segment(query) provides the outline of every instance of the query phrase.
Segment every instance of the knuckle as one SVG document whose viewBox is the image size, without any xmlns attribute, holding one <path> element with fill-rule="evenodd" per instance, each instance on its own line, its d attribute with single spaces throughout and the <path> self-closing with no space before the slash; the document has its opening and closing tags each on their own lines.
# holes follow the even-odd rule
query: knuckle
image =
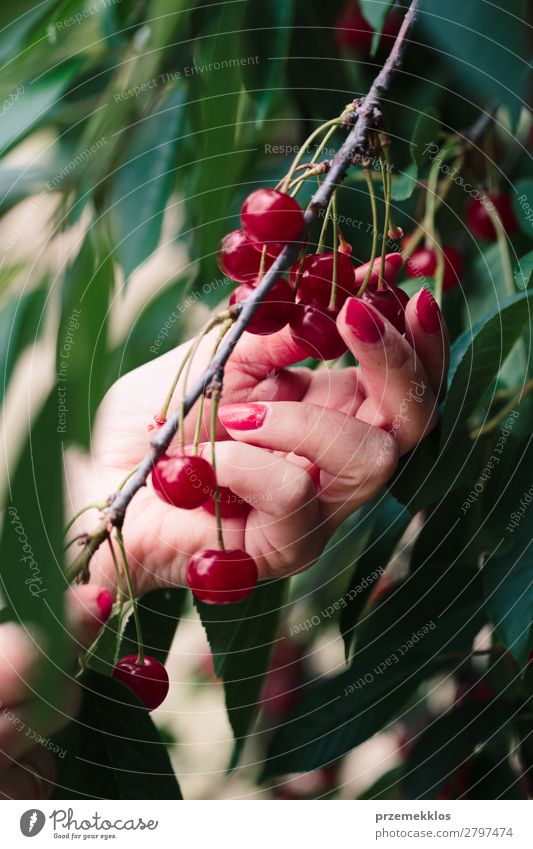
<svg viewBox="0 0 533 849">
<path fill-rule="evenodd" d="M 281 511 L 294 510 L 310 502 L 316 495 L 315 487 L 311 477 L 307 471 L 292 464 L 287 462 L 279 480 L 279 489 L 275 496 Z"/>
</svg>

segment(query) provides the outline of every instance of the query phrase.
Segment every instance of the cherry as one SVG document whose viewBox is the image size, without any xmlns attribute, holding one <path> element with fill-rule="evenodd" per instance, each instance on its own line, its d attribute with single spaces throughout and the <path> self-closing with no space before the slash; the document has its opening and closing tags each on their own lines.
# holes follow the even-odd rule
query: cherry
<svg viewBox="0 0 533 849">
<path fill-rule="evenodd" d="M 210 494 L 216 487 L 216 479 L 214 470 L 208 461 L 200 457 L 184 455 L 173 456 L 163 455 L 155 464 L 151 474 L 152 484 L 157 495 L 164 501 L 180 508 L 191 509 L 199 507 L 208 499 Z"/>
<path fill-rule="evenodd" d="M 339 310 L 330 310 L 315 301 L 308 302 L 301 300 L 295 306 L 291 326 L 291 334 L 297 344 L 315 359 L 324 360 L 336 359 L 346 353 L 347 347 L 337 331 L 336 322 Z"/>
<path fill-rule="evenodd" d="M 217 258 L 220 269 L 226 276 L 238 282 L 247 282 L 257 277 L 260 271 L 261 255 L 243 230 L 234 230 L 227 234 L 221 241 Z M 272 259 L 267 258 L 265 265 L 265 271 L 272 263 Z"/>
<path fill-rule="evenodd" d="M 473 198 L 468 201 L 466 208 L 466 219 L 468 227 L 473 235 L 488 241 L 496 241 L 497 233 L 486 206 L 488 200 L 493 204 L 501 219 L 504 229 L 508 235 L 516 232 L 518 225 L 512 206 L 512 200 L 510 194 L 490 192 L 485 199 Z"/>
<path fill-rule="evenodd" d="M 403 258 L 401 252 L 397 251 L 386 255 L 385 259 L 384 278 L 384 282 L 390 285 L 395 285 L 401 267 L 403 263 Z M 369 263 L 365 263 L 354 270 L 355 285 L 357 290 L 364 281 L 368 269 Z M 381 256 L 374 260 L 373 269 L 370 276 L 369 285 L 377 285 L 379 281 L 381 262 Z"/>
<path fill-rule="evenodd" d="M 436 272 L 438 264 L 438 256 L 436 251 L 430 248 L 423 247 L 415 250 L 406 262 L 406 270 L 408 278 L 415 278 L 421 276 L 427 276 L 432 277 Z M 442 249 L 444 256 L 444 270 L 443 285 L 444 291 L 448 291 L 452 289 L 459 283 L 463 268 L 463 261 L 462 256 L 458 250 L 450 245 L 446 245 Z"/>
<path fill-rule="evenodd" d="M 277 245 L 294 241 L 301 235 L 304 223 L 303 210 L 295 199 L 284 193 L 274 189 L 261 188 L 251 193 L 244 202 L 241 212 L 241 218 L 242 226 L 247 236 L 253 241 L 263 243 L 273 243 Z"/>
<path fill-rule="evenodd" d="M 294 292 L 288 281 L 279 276 L 276 280 L 265 299 L 259 306 L 247 327 L 247 331 L 259 335 L 267 335 L 277 332 L 291 320 L 294 307 Z M 230 296 L 230 305 L 240 303 L 247 299 L 256 286 L 249 283 L 243 283 L 238 286 Z"/>
<path fill-rule="evenodd" d="M 372 285 L 368 285 L 362 297 L 362 299 L 374 306 L 402 335 L 405 331 L 405 310 L 406 306 L 409 301 L 409 297 L 405 291 L 395 286 L 388 285 L 382 290 Z"/>
<path fill-rule="evenodd" d="M 252 507 L 246 501 L 235 494 L 230 488 L 224 487 L 218 487 L 218 500 L 221 518 L 245 517 Z M 216 501 L 214 490 L 210 495 L 208 500 L 203 504 L 203 508 L 212 515 L 216 515 Z"/>
<path fill-rule="evenodd" d="M 112 677 L 118 680 L 132 690 L 149 711 L 154 710 L 163 702 L 167 695 L 169 688 L 169 680 L 167 671 L 161 663 L 152 657 L 145 656 L 142 664 L 137 662 L 137 655 L 133 654 L 120 658 L 112 671 Z"/>
<path fill-rule="evenodd" d="M 238 549 L 228 550 L 204 549 L 193 555 L 188 564 L 186 576 L 187 584 L 197 599 L 209 604 L 228 604 L 242 601 L 251 594 L 256 585 L 258 577 L 257 565 L 252 557 L 243 550 Z"/>
<path fill-rule="evenodd" d="M 298 286 L 298 299 L 306 301 L 315 301 L 327 307 L 330 301 L 333 276 L 333 266 L 334 254 L 330 252 L 321 254 L 309 254 L 304 259 Z M 349 256 L 337 251 L 337 271 L 336 308 L 340 309 L 347 297 L 355 295 L 354 269 Z M 297 261 L 292 267 L 290 275 L 291 283 L 295 286 L 301 261 Z"/>
<path fill-rule="evenodd" d="M 359 55 L 366 55 L 370 53 L 374 34 L 374 30 L 361 13 L 359 4 L 356 0 L 349 3 L 340 17 L 337 23 L 336 37 L 339 45 Z M 393 10 L 388 14 L 383 28 L 382 41 L 395 39 L 401 25 L 403 16 L 397 10 Z"/>
</svg>

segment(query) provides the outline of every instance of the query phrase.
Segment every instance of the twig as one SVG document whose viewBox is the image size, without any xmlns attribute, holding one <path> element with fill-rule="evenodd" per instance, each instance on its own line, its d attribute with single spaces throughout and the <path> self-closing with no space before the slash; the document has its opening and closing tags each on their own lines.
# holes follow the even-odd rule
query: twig
<svg viewBox="0 0 533 849">
<path fill-rule="evenodd" d="M 296 259 L 302 239 L 306 236 L 317 219 L 321 210 L 326 209 L 335 189 L 343 180 L 355 157 L 366 150 L 368 134 L 382 124 L 380 104 L 390 85 L 391 79 L 402 59 L 408 36 L 416 16 L 419 0 L 412 0 L 390 53 L 387 59 L 363 100 L 346 120 L 351 126 L 350 132 L 332 160 L 330 169 L 312 199 L 304 215 L 304 227 L 297 240 L 287 245 L 275 260 L 251 295 L 241 304 L 241 308 L 233 326 L 207 368 L 188 392 L 183 402 L 182 415 L 187 415 L 200 397 L 208 389 L 221 384 L 224 367 L 258 307 L 268 294 L 279 274 L 287 270 Z M 111 527 L 122 528 L 127 507 L 138 490 L 144 486 L 155 462 L 168 448 L 178 429 L 180 421 L 180 411 L 175 411 L 151 441 L 151 449 L 140 463 L 136 471 L 114 496 L 106 514 L 106 528 L 100 525 L 88 536 L 86 546 L 69 570 L 69 574 L 86 573 L 90 557 L 107 537 Z"/>
</svg>

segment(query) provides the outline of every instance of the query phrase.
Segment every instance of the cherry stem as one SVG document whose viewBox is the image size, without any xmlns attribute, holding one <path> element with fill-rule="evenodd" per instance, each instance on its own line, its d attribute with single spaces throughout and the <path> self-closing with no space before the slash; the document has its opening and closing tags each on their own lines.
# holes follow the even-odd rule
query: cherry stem
<svg viewBox="0 0 533 849">
<path fill-rule="evenodd" d="M 373 234 L 372 239 L 371 255 L 365 277 L 357 293 L 357 297 L 362 297 L 369 283 L 372 272 L 375 259 L 377 254 L 378 234 L 378 218 L 376 196 L 374 184 L 368 167 L 363 168 L 369 194 L 372 213 Z"/>
<path fill-rule="evenodd" d="M 138 648 L 138 652 L 136 664 L 140 665 L 144 665 L 144 643 L 136 599 L 134 595 L 123 536 L 121 528 L 117 527 L 115 531 L 116 537 L 120 552 L 129 596 L 132 604 L 132 611 L 134 619 Z"/>
<path fill-rule="evenodd" d="M 309 146 L 320 133 L 330 128 L 333 130 L 342 125 L 343 121 L 340 117 L 337 117 L 326 122 L 313 131 L 301 146 L 288 172 L 281 185 L 281 191 L 288 192 L 290 184 L 296 170 L 307 150 Z M 318 149 L 310 163 L 314 164 L 326 142 L 323 140 L 322 144 Z"/>
<path fill-rule="evenodd" d="M 329 309 L 334 310 L 336 306 L 337 284 L 338 249 L 338 237 L 337 222 L 338 218 L 337 211 L 337 193 L 335 190 L 332 196 L 332 213 L 333 235 L 333 268 L 331 292 L 329 305 Z"/>
<path fill-rule="evenodd" d="M 324 217 L 324 221 L 322 225 L 318 243 L 316 250 L 316 253 L 319 254 L 323 253 L 326 237 L 327 230 L 332 209 L 333 203 L 333 193 L 325 211 Z"/>
<path fill-rule="evenodd" d="M 76 512 L 69 520 L 66 525 L 64 529 L 64 535 L 66 535 L 79 517 L 89 510 L 94 509 L 101 511 L 105 510 L 108 505 L 108 502 L 95 502 L 86 505 Z"/>
<path fill-rule="evenodd" d="M 380 164 L 385 203 L 385 215 L 381 254 L 380 267 L 378 285 L 378 291 L 384 291 L 386 287 L 385 284 L 385 262 L 390 214 L 390 205 L 391 199 L 390 190 L 390 175 L 387 166 L 386 160 L 380 154 Z"/>
<path fill-rule="evenodd" d="M 198 403 L 198 410 L 193 445 L 193 453 L 196 457 L 198 453 L 198 447 L 200 440 L 202 423 L 205 404 L 205 394 L 202 394 Z M 223 338 L 233 323 L 233 319 L 229 319 L 224 323 L 211 355 L 211 359 L 214 357 Z"/>
<path fill-rule="evenodd" d="M 124 598 L 123 577 L 116 555 L 115 549 L 113 543 L 112 538 L 108 536 L 107 542 L 113 562 L 115 570 L 117 583 L 117 587 L 119 610 L 119 614 L 121 615 L 123 610 Z"/>
<path fill-rule="evenodd" d="M 267 255 L 268 246 L 265 244 L 262 249 L 260 265 L 258 276 L 259 282 L 263 278 L 265 271 L 266 267 Z"/>
<path fill-rule="evenodd" d="M 437 256 L 437 265 L 435 275 L 435 298 L 440 307 L 442 303 L 444 271 L 444 256 L 439 236 L 435 224 L 436 202 L 438 187 L 438 177 L 442 164 L 441 160 L 435 160 L 430 170 L 427 186 L 426 195 L 426 211 L 423 224 L 425 231 L 425 243 L 430 246 L 431 250 L 435 251 Z"/>
</svg>

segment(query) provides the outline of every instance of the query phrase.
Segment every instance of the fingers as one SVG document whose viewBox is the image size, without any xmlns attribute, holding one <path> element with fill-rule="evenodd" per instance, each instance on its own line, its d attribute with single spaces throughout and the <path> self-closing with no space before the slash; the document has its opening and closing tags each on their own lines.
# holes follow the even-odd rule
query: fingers
<svg viewBox="0 0 533 849">
<path fill-rule="evenodd" d="M 356 416 L 372 425 L 389 431 L 397 441 L 401 455 L 410 450 L 428 433 L 432 430 L 437 420 L 437 402 L 421 360 L 407 340 L 374 308 L 360 299 L 351 298 L 347 301 L 338 318 L 339 331 L 359 363 L 362 370 L 367 397 Z"/>
<path fill-rule="evenodd" d="M 257 562 L 260 579 L 284 576 L 307 567 L 320 555 L 325 541 L 325 531 L 321 523 L 315 488 L 311 477 L 306 470 L 277 455 L 258 447 L 225 440 L 216 445 L 217 478 L 221 486 L 228 486 L 234 493 L 248 502 L 253 508 L 246 520 L 244 531 L 244 547 Z M 224 520 L 224 533 L 232 545 L 232 529 L 239 525 L 239 520 Z M 202 453 L 209 458 L 210 446 L 205 446 Z"/>
<path fill-rule="evenodd" d="M 449 361 L 449 341 L 447 329 L 437 303 L 429 291 L 423 288 L 417 295 L 410 299 L 406 309 L 406 336 L 422 362 L 430 384 L 435 395 L 438 399 L 443 396 L 445 391 Z"/>
<path fill-rule="evenodd" d="M 66 597 L 66 609 L 69 632 L 75 647 L 78 651 L 91 645 L 102 626 L 108 620 L 113 604 L 113 598 L 109 590 L 90 584 L 70 588 Z"/>
<path fill-rule="evenodd" d="M 246 371 L 252 370 L 256 379 L 261 379 L 272 370 L 280 369 L 307 359 L 309 355 L 294 339 L 288 325 L 278 332 L 267 336 L 260 336 L 245 332 L 237 344 L 232 359 L 234 364 L 241 367 Z"/>
<path fill-rule="evenodd" d="M 18 762 L 13 762 L 5 771 L 0 774 L 0 798 L 21 800 L 25 799 L 29 800 L 46 799 L 52 795 L 57 774 L 57 766 L 54 758 L 51 753 L 40 746 L 35 746 Z"/>
<path fill-rule="evenodd" d="M 303 456 L 312 464 L 321 468 L 319 500 L 322 506 L 322 515 L 338 523 L 381 489 L 396 468 L 397 450 L 395 442 L 388 434 L 357 419 L 334 410 L 306 403 L 282 402 L 270 402 L 261 404 L 226 405 L 220 408 L 219 417 L 233 439 L 240 440 L 274 450 Z"/>
</svg>

